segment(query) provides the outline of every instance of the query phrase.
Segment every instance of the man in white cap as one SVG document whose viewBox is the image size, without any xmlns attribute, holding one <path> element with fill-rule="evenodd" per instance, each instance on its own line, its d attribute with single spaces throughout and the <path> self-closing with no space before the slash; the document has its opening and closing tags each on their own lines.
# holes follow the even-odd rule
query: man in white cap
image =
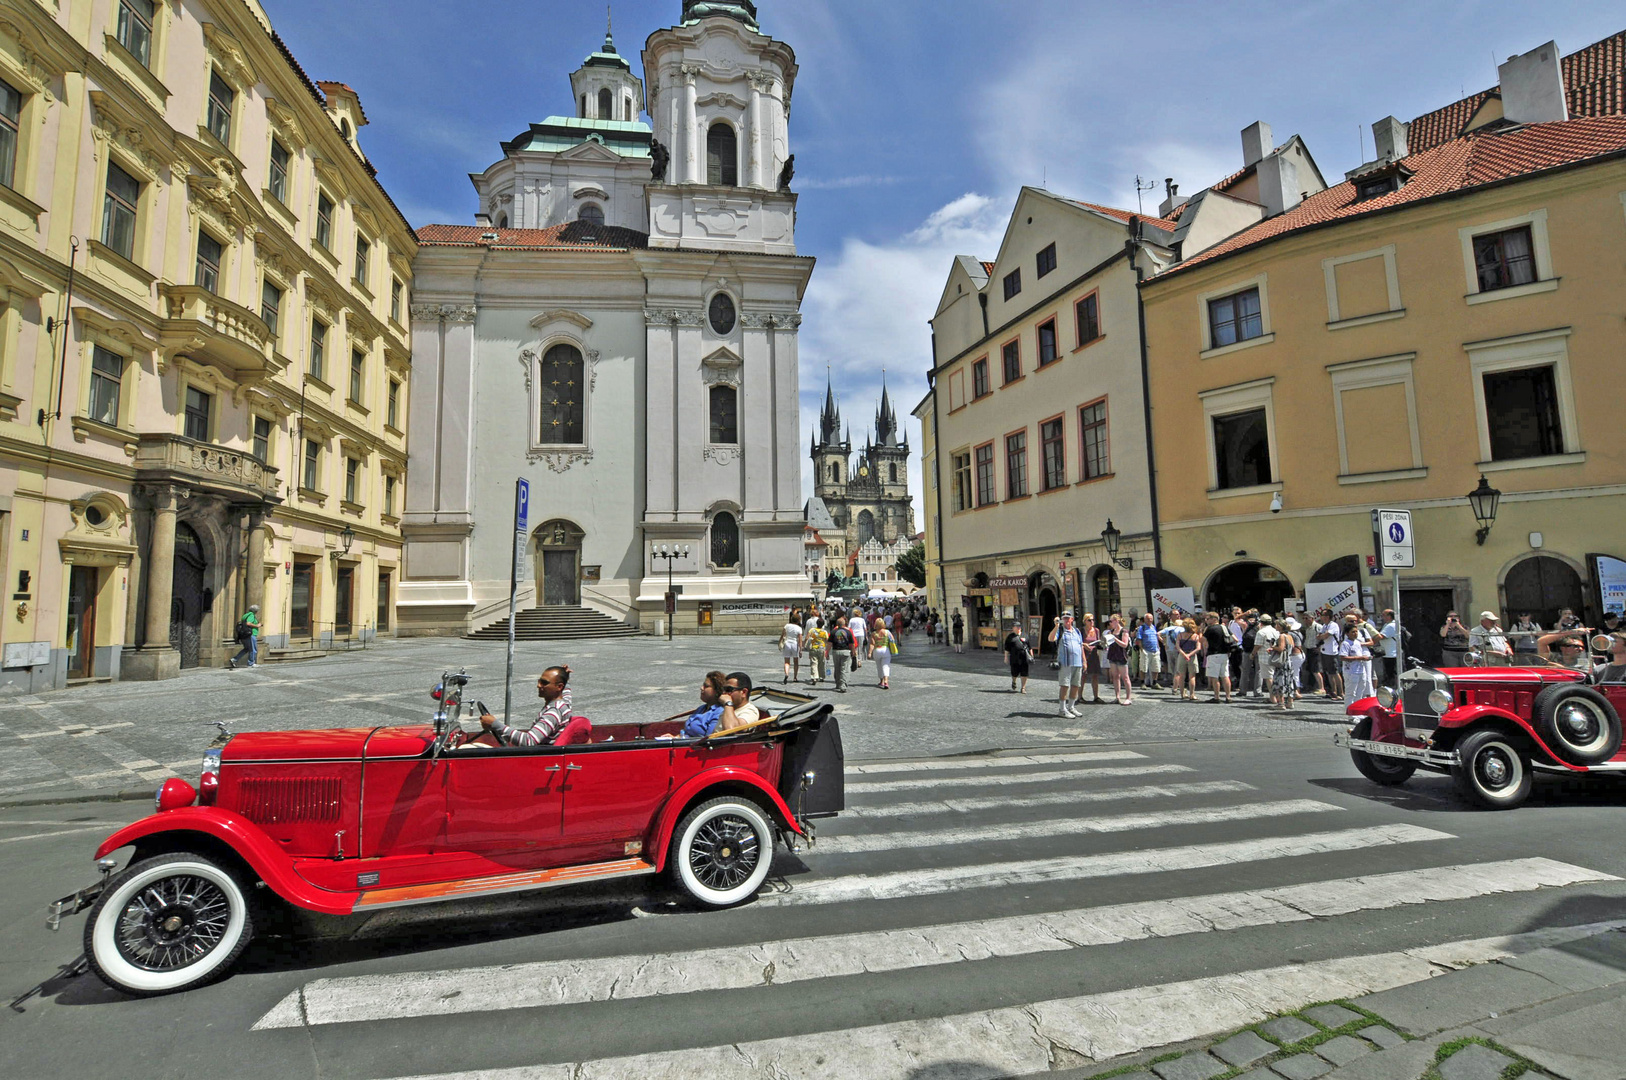
<svg viewBox="0 0 1626 1080">
<path fill-rule="evenodd" d="M 1470 630 L 1470 647 L 1480 652 L 1486 666 L 1505 666 L 1510 664 L 1512 659 L 1512 649 L 1500 624 L 1499 617 L 1489 610 L 1481 612 L 1479 625 Z"/>
</svg>

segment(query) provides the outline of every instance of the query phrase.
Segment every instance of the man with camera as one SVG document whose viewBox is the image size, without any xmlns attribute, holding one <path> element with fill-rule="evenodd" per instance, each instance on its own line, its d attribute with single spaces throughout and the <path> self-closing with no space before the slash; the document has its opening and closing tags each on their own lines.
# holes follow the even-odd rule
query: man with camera
<svg viewBox="0 0 1626 1080">
<path fill-rule="evenodd" d="M 1470 637 L 1468 629 L 1460 620 L 1455 611 L 1450 611 L 1439 633 L 1442 640 L 1443 667 L 1464 667 L 1464 657 L 1470 646 Z"/>
</svg>

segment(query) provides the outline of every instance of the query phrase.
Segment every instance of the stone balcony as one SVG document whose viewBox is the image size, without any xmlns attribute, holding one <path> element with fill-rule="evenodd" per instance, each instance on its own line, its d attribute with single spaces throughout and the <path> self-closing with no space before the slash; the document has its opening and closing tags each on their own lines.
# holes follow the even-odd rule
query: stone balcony
<svg viewBox="0 0 1626 1080">
<path fill-rule="evenodd" d="M 255 503 L 280 501 L 278 470 L 262 463 L 250 453 L 173 435 L 140 434 L 134 462 L 140 480 L 146 482 L 169 482 L 208 490 L 238 500 Z"/>
<path fill-rule="evenodd" d="M 274 353 L 273 333 L 257 314 L 198 285 L 160 285 L 165 317 L 160 329 L 160 345 L 165 356 L 184 355 L 198 363 L 216 367 L 236 381 L 255 381 L 279 370 L 284 364 Z"/>
</svg>

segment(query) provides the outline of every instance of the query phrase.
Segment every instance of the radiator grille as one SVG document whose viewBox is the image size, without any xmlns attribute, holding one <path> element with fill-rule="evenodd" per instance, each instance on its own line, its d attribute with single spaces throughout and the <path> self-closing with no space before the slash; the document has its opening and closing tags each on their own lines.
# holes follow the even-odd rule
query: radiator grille
<svg viewBox="0 0 1626 1080">
<path fill-rule="evenodd" d="M 341 780 L 336 777 L 304 777 L 300 778 L 246 778 L 239 783 L 238 810 L 243 816 L 254 822 L 264 824 L 302 822 L 337 822 L 340 817 Z"/>
</svg>

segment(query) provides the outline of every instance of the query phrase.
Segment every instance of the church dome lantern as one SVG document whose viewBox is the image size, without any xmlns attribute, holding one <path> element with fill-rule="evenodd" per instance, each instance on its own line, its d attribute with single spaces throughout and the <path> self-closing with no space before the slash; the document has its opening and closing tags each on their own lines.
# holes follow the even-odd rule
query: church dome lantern
<svg viewBox="0 0 1626 1080">
<path fill-rule="evenodd" d="M 718 16 L 736 19 L 754 30 L 758 29 L 756 4 L 750 0 L 684 0 L 682 8 L 682 23 L 688 23 L 710 17 Z"/>
</svg>

